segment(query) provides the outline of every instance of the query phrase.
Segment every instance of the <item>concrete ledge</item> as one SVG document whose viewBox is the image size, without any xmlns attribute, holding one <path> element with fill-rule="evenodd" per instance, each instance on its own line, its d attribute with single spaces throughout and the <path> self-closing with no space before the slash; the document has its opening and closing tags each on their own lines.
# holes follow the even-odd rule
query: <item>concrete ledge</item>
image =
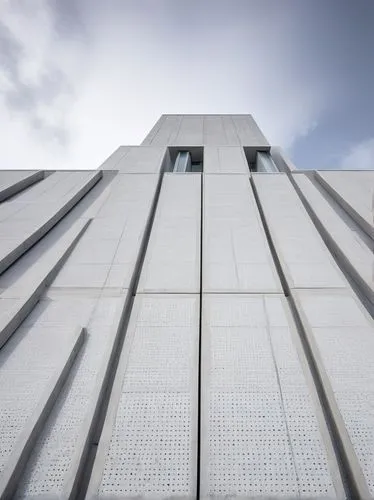
<svg viewBox="0 0 374 500">
<path fill-rule="evenodd" d="M 316 171 L 315 174 L 315 178 L 326 190 L 333 198 L 334 200 L 338 202 L 341 206 L 352 218 L 361 228 L 368 236 L 374 239 L 374 227 L 360 214 L 339 194 L 337 190 L 332 187 L 323 177 L 320 172 Z"/>
<path fill-rule="evenodd" d="M 4 256 L 0 260 L 0 275 L 15 261 L 32 246 L 38 241 L 68 213 L 102 177 L 102 172 L 98 171 L 93 173 L 89 180 L 80 187 L 78 187 L 76 193 L 65 203 L 57 209 L 55 213 L 51 217 L 28 236 L 19 244 Z"/>
<path fill-rule="evenodd" d="M 43 179 L 44 177 L 44 171 L 37 171 L 25 176 L 25 177 L 16 182 L 11 184 L 4 188 L 0 189 L 0 202 L 2 202 L 26 188 L 35 183 Z"/>
<path fill-rule="evenodd" d="M 96 386 L 94 392 L 91 397 L 91 402 L 79 435 L 79 439 L 76 445 L 76 449 L 71 466 L 68 472 L 66 481 L 60 498 L 68 499 L 75 498 L 79 487 L 81 483 L 82 475 L 90 449 L 93 444 L 97 445 L 98 436 L 94 436 L 108 379 L 111 374 L 114 354 L 115 355 L 120 333 L 127 316 L 128 304 L 131 298 L 130 294 L 126 294 L 116 312 L 110 334 L 110 341 L 108 341 L 108 347 L 102 360 L 101 368 L 96 379 Z"/>
<path fill-rule="evenodd" d="M 331 417 L 330 426 L 338 438 L 335 445 L 339 450 L 349 471 L 349 481 L 355 490 L 355 498 L 362 500 L 372 498 L 366 479 L 372 479 L 373 473 L 364 472 L 358 456 L 361 451 L 361 446 L 356 443 L 361 440 L 361 444 L 368 442 L 369 448 L 372 441 L 372 419 L 365 417 L 359 405 L 360 401 L 356 401 L 357 407 L 354 417 L 350 416 L 348 422 L 344 417 L 344 399 L 351 393 L 350 389 L 343 384 L 341 379 L 345 372 L 349 373 L 357 358 L 357 352 L 349 352 L 348 346 L 339 372 L 334 366 L 341 353 L 332 352 L 330 347 L 347 344 L 341 337 L 344 331 L 351 329 L 354 333 L 357 346 L 365 346 L 368 338 L 372 336 L 374 329 L 374 323 L 352 292 L 348 290 L 324 289 L 314 290 L 291 290 L 292 297 L 301 322 L 310 351 L 313 358 L 324 394 L 323 403 Z M 362 394 L 358 393 L 361 400 L 366 399 L 371 382 L 365 373 L 364 357 L 355 367 L 356 377 L 359 377 L 360 366 L 363 365 L 363 374 L 361 378 Z M 365 426 L 366 437 L 360 434 L 353 435 L 355 425 L 359 426 Z M 366 366 L 371 366 L 371 354 L 367 351 Z M 321 337 L 331 334 L 326 343 L 321 342 Z M 317 299 L 317 306 L 312 302 Z M 367 327 L 363 328 L 366 323 Z"/>
<path fill-rule="evenodd" d="M 3 314 L 0 319 L 0 348 L 3 346 L 36 305 L 45 289 L 54 278 L 70 254 L 79 239 L 89 225 L 90 220 L 82 222 L 78 221 L 66 235 L 60 240 L 33 266 L 11 287 L 0 296 L 0 305 L 3 300 L 12 302 L 12 307 Z"/>
<path fill-rule="evenodd" d="M 6 467 L 0 479 L 0 499 L 12 498 L 15 492 L 24 468 L 31 453 L 34 445 L 43 426 L 56 400 L 77 355 L 83 343 L 86 332 L 85 328 L 79 327 L 74 333 L 72 337 L 72 341 L 67 350 L 62 356 L 62 362 L 60 366 L 52 377 L 34 412 L 28 420 L 13 450 Z"/>
<path fill-rule="evenodd" d="M 360 289 L 361 292 L 371 304 L 371 308 L 374 308 L 374 289 L 373 285 L 374 261 L 373 253 L 364 244 L 360 243 L 354 233 L 335 212 L 328 203 L 310 181 L 309 179 L 302 175 L 297 175 L 292 178 L 296 184 L 296 189 L 309 210 L 317 228 L 322 236 L 326 244 L 335 256 L 338 263 L 351 277 Z"/>
</svg>

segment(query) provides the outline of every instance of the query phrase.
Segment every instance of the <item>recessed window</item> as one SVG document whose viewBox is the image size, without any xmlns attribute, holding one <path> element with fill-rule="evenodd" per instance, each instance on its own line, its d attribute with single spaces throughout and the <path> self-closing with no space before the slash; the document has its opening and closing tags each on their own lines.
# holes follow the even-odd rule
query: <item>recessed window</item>
<svg viewBox="0 0 374 500">
<path fill-rule="evenodd" d="M 168 171 L 175 173 L 198 173 L 203 171 L 203 147 L 193 147 L 184 149 L 176 147 L 169 147 L 169 162 L 170 160 Z"/>
<path fill-rule="evenodd" d="M 192 164 L 191 157 L 190 153 L 187 151 L 180 151 L 177 155 L 174 165 L 173 172 L 179 172 L 183 173 L 187 172 L 191 172 L 191 168 Z"/>
</svg>

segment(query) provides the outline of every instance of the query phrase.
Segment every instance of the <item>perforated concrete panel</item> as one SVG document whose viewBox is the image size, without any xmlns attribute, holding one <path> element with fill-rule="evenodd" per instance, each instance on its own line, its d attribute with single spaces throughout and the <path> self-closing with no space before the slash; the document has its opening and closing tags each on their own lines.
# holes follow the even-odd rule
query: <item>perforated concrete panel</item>
<svg viewBox="0 0 374 500">
<path fill-rule="evenodd" d="M 137 295 L 115 382 L 102 437 L 100 441 L 89 488 L 87 498 L 195 498 L 197 477 L 197 389 L 199 300 L 197 295 Z"/>
<path fill-rule="evenodd" d="M 201 208 L 201 174 L 166 174 L 164 177 L 152 230 L 139 283 L 138 292 L 177 293 L 199 293 L 200 287 L 200 230 Z"/>
<path fill-rule="evenodd" d="M 336 472 L 336 464 L 328 459 L 324 441 L 320 431 L 314 404 L 295 345 L 296 333 L 292 324 L 283 299 L 279 296 L 232 295 L 205 295 L 203 301 L 202 362 L 202 380 L 200 490 L 202 499 L 215 498 L 344 498 L 340 482 L 334 485 L 333 477 Z"/>
<path fill-rule="evenodd" d="M 349 435 L 349 439 L 357 456 L 370 492 L 374 497 L 374 378 L 373 363 L 374 341 L 374 325 L 373 321 L 351 293 L 347 291 L 325 290 L 314 291 L 306 290 L 295 293 L 299 310 L 309 335 L 318 350 L 328 381 L 331 386 L 337 405 Z"/>
<path fill-rule="evenodd" d="M 373 239 L 374 237 L 374 171 L 341 171 L 325 172 L 321 171 L 316 173 L 316 177 L 341 204 Z M 356 168 L 353 164 L 351 168 Z"/>
<path fill-rule="evenodd" d="M 254 174 L 253 178 L 270 232 L 285 275 L 291 288 L 313 288 L 328 287 L 345 288 L 347 284 L 302 204 L 296 192 L 285 174 Z"/>
<path fill-rule="evenodd" d="M 242 147 L 232 147 L 234 146 L 218 147 L 208 146 L 204 148 L 204 173 L 210 174 L 211 173 L 240 174 L 250 175 L 249 167 Z"/>
<path fill-rule="evenodd" d="M 203 291 L 208 292 L 281 292 L 281 286 L 272 259 L 248 177 L 231 175 L 206 175 L 203 180 L 204 192 L 203 253 Z"/>
<path fill-rule="evenodd" d="M 109 357 L 117 331 L 119 315 L 124 307 L 124 299 L 120 297 L 109 297 L 97 299 L 77 297 L 52 301 L 37 319 L 37 323 L 50 330 L 54 322 L 62 322 L 64 318 L 74 317 L 74 321 L 88 325 L 85 344 L 76 361 L 76 365 L 64 389 L 45 426 L 31 457 L 17 493 L 17 498 L 29 498 L 34 495 L 45 495 L 50 498 L 68 498 L 82 457 L 103 381 L 104 374 L 108 367 Z"/>
<path fill-rule="evenodd" d="M 0 484 L 3 479 L 1 475 L 4 471 L 17 443 L 21 438 L 28 421 L 37 410 L 39 403 L 43 398 L 57 369 L 66 358 L 72 347 L 75 337 L 74 328 L 62 327 L 56 327 L 52 330 L 41 325 L 35 325 L 29 328 L 22 326 L 17 332 L 0 351 Z"/>
</svg>

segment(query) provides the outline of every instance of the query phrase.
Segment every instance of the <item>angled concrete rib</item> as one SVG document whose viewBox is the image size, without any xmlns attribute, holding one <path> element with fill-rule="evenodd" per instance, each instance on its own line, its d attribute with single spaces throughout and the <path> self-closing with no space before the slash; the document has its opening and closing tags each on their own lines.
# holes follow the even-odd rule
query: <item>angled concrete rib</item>
<svg viewBox="0 0 374 500">
<path fill-rule="evenodd" d="M 71 340 L 67 343 L 66 350 L 61 351 L 61 363 L 49 380 L 48 384 L 33 413 L 29 416 L 23 429 L 18 438 L 8 459 L 6 467 L 0 477 L 0 499 L 12 498 L 19 481 L 20 477 L 40 431 L 53 406 L 66 379 L 77 355 L 83 343 L 86 332 L 85 328 L 79 327 L 73 334 Z"/>
<path fill-rule="evenodd" d="M 374 254 L 346 224 L 333 209 L 308 178 L 305 175 L 295 174 L 294 179 L 298 186 L 304 199 L 320 225 L 321 233 L 327 243 L 339 258 L 339 263 L 351 276 L 360 288 L 365 297 L 370 301 L 373 308 L 374 306 Z"/>
<path fill-rule="evenodd" d="M 315 178 L 326 190 L 356 222 L 373 240 L 374 238 L 374 172 L 370 171 L 316 171 Z"/>
<path fill-rule="evenodd" d="M 49 250 L 12 286 L 0 296 L 0 348 L 6 343 L 9 338 L 24 320 L 35 306 L 47 286 L 55 277 L 77 242 L 88 226 L 90 221 L 79 221 Z"/>
<path fill-rule="evenodd" d="M 26 172 L 22 171 L 2 171 L 0 179 L 0 202 L 2 202 L 26 188 L 44 178 L 44 171 L 30 171 Z"/>
<path fill-rule="evenodd" d="M 46 217 L 44 213 L 37 213 L 35 219 L 31 221 L 32 223 L 26 225 L 22 234 L 15 234 L 13 238 L 2 241 L 3 245 L 0 249 L 0 275 L 16 260 L 33 245 L 38 241 L 63 217 L 69 212 L 102 177 L 102 171 L 97 171 L 88 176 L 83 182 L 78 184 L 73 190 L 72 193 L 62 197 L 54 205 L 52 215 Z M 9 231 L 12 232 L 12 221 L 9 221 Z"/>
</svg>

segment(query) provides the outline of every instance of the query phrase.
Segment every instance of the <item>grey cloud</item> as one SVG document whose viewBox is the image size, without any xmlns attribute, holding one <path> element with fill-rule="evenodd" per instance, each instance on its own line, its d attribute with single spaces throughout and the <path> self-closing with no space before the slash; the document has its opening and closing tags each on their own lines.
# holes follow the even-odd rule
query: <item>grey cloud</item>
<svg viewBox="0 0 374 500">
<path fill-rule="evenodd" d="M 61 126 L 51 125 L 45 120 L 38 115 L 38 108 L 42 105 L 53 106 L 57 98 L 64 94 L 72 94 L 72 90 L 64 74 L 56 68 L 47 65 L 42 69 L 41 74 L 37 83 L 30 83 L 25 81 L 22 77 L 20 69 L 25 57 L 24 50 L 20 42 L 13 34 L 6 25 L 0 22 L 0 65 L 2 70 L 6 75 L 10 84 L 1 90 L 5 105 L 12 111 L 22 112 L 27 115 L 29 123 L 37 132 L 42 131 L 53 137 L 62 145 L 68 144 L 68 133 L 61 124 Z"/>
<path fill-rule="evenodd" d="M 88 32 L 81 9 L 84 7 L 84 3 L 76 0 L 48 0 L 48 4 L 52 14 L 55 32 L 58 36 L 68 40 L 71 39 L 84 41 L 88 41 Z"/>
</svg>

